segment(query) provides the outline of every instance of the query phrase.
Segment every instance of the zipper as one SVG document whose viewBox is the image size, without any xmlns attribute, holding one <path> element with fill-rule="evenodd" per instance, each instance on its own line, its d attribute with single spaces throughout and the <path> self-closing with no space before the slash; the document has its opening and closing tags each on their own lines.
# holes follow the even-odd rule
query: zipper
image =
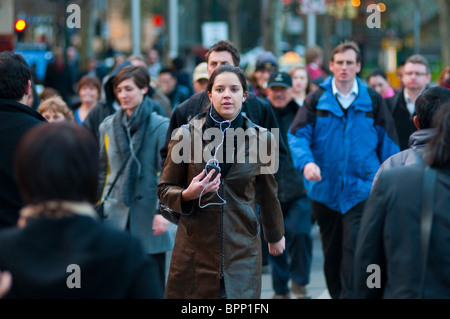
<svg viewBox="0 0 450 319">
<path fill-rule="evenodd" d="M 220 279 L 223 279 L 224 277 L 224 272 L 223 274 L 224 266 L 224 228 L 223 224 L 224 218 L 224 205 L 221 205 L 221 262 Z M 222 191 L 222 198 L 224 198 L 224 181 L 221 177 Z"/>
</svg>

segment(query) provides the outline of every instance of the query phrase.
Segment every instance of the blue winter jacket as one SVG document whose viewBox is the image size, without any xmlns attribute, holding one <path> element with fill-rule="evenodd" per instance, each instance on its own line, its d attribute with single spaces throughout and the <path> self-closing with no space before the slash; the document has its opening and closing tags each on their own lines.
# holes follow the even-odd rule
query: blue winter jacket
<svg viewBox="0 0 450 319">
<path fill-rule="evenodd" d="M 393 120 L 385 102 L 380 95 L 357 79 L 359 94 L 347 111 L 346 117 L 332 91 L 332 77 L 328 77 L 321 85 L 319 89 L 309 94 L 303 106 L 298 112 L 288 133 L 288 141 L 295 167 L 302 172 L 306 163 L 313 162 L 320 167 L 322 178 L 321 182 L 304 180 L 308 196 L 313 200 L 321 203 L 333 210 L 338 211 L 344 214 L 357 204 L 367 199 L 370 193 L 373 179 L 381 163 L 386 159 L 399 151 L 398 139 Z"/>
</svg>

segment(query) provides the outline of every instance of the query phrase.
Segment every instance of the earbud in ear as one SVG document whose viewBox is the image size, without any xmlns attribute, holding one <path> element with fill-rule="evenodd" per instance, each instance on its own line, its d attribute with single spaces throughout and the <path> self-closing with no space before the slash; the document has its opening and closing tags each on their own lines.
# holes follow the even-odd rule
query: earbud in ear
<svg viewBox="0 0 450 319">
<path fill-rule="evenodd" d="M 242 102 L 245 102 L 245 98 L 244 99 L 243 97 Z"/>
<path fill-rule="evenodd" d="M 141 90 L 142 95 L 143 94 L 146 94 L 146 91 L 145 90 Z"/>
</svg>

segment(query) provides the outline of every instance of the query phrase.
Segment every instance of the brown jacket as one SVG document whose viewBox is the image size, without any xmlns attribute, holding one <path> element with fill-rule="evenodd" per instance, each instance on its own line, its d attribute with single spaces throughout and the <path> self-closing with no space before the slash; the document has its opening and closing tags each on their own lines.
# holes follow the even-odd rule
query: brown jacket
<svg viewBox="0 0 450 319">
<path fill-rule="evenodd" d="M 202 134 L 202 128 L 205 123 L 205 114 L 196 117 L 190 123 L 190 128 L 183 126 L 169 144 L 169 151 L 158 188 L 158 198 L 170 208 L 182 213 L 178 226 L 165 294 L 165 298 L 219 298 L 220 288 L 220 279 L 223 274 L 227 298 L 260 298 L 261 288 L 261 273 L 262 259 L 261 254 L 260 227 L 254 206 L 257 202 L 260 206 L 260 213 L 265 239 L 272 243 L 279 241 L 284 234 L 284 226 L 282 214 L 277 195 L 277 185 L 273 174 L 261 174 L 260 170 L 263 165 L 259 159 L 257 163 L 233 163 L 221 183 L 218 193 L 227 201 L 225 205 L 220 206 L 216 205 L 203 208 L 199 207 L 198 199 L 188 203 L 181 203 L 181 192 L 190 184 L 191 180 L 205 168 L 206 162 L 202 159 L 202 163 L 193 163 L 195 143 L 202 145 L 202 151 L 209 141 L 198 142 L 202 135 L 197 135 L 197 141 L 193 143 L 194 134 Z M 190 162 L 177 164 L 173 161 L 172 150 L 178 155 L 180 147 L 179 142 L 191 137 L 189 156 Z M 259 134 L 268 130 L 254 125 L 251 121 L 244 117 L 243 130 L 249 129 L 250 135 L 257 136 L 259 142 L 269 141 L 271 134 Z M 203 194 L 201 204 L 222 202 L 215 193 Z M 246 158 L 249 159 L 248 143 L 245 150 Z M 201 125 L 194 125 L 195 120 L 200 121 Z"/>
</svg>

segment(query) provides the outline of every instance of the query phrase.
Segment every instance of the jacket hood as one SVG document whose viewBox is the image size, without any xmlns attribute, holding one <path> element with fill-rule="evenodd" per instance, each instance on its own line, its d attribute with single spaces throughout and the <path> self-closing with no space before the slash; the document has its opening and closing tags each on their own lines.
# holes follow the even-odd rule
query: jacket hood
<svg viewBox="0 0 450 319">
<path fill-rule="evenodd" d="M 116 66 L 110 74 L 105 77 L 106 81 L 104 83 L 104 89 L 106 104 L 108 105 L 112 105 L 115 99 L 113 87 L 113 82 L 114 78 L 122 68 L 126 67 L 124 66 L 132 65 L 132 63 L 128 61 L 125 61 L 120 64 Z"/>
<path fill-rule="evenodd" d="M 432 128 L 427 128 L 429 129 L 422 129 L 415 132 L 410 136 L 408 145 L 411 147 L 418 146 L 422 146 L 428 143 L 435 135 L 436 134 L 436 130 Z"/>
</svg>

